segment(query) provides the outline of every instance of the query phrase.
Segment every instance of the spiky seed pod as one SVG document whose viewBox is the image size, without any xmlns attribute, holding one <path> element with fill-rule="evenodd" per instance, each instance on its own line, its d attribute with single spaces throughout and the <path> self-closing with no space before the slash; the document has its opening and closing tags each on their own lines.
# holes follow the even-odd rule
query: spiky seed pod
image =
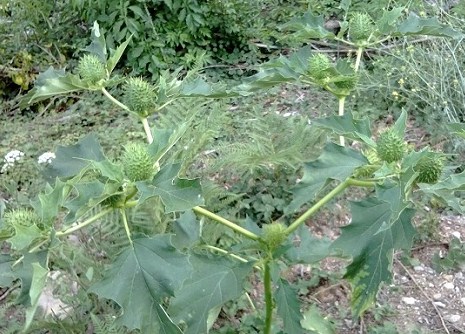
<svg viewBox="0 0 465 334">
<path fill-rule="evenodd" d="M 333 66 L 332 62 L 329 57 L 324 54 L 318 53 L 319 54 L 312 55 L 309 60 L 310 76 L 317 80 L 319 80 L 323 79 L 329 75 L 330 70 Z"/>
<path fill-rule="evenodd" d="M 391 129 L 381 133 L 376 143 L 377 145 L 376 150 L 380 159 L 389 163 L 399 161 L 403 158 L 406 148 L 404 140 L 396 133 Z"/>
<path fill-rule="evenodd" d="M 373 32 L 375 28 L 373 21 L 369 15 L 365 13 L 354 13 L 349 21 L 348 28 L 348 33 L 351 40 L 356 41 L 366 41 L 370 36 Z"/>
<path fill-rule="evenodd" d="M 125 146 L 125 151 L 121 159 L 124 172 L 126 176 L 129 180 L 134 182 L 139 181 L 151 179 L 155 173 L 154 163 L 147 150 L 147 148 L 145 145 L 138 143 L 131 143 Z"/>
<path fill-rule="evenodd" d="M 353 90 L 356 86 L 358 82 L 358 77 L 354 76 L 349 76 L 351 77 L 347 77 L 345 80 L 337 81 L 334 83 L 337 88 L 348 90 Z"/>
<path fill-rule="evenodd" d="M 5 226 L 9 226 L 14 227 L 21 226 L 28 227 L 34 225 L 40 227 L 42 222 L 40 217 L 33 211 L 28 209 L 16 209 L 5 213 L 4 218 L 4 222 Z"/>
<path fill-rule="evenodd" d="M 287 236 L 284 232 L 285 232 L 286 228 L 283 224 L 279 223 L 271 223 L 273 224 L 264 225 L 263 229 L 263 233 L 262 237 L 268 247 L 268 248 L 272 250 L 277 248 L 286 240 Z"/>
<path fill-rule="evenodd" d="M 425 183 L 432 184 L 437 183 L 442 173 L 444 165 L 444 156 L 438 153 L 432 152 L 428 152 L 428 154 L 420 159 L 414 168 L 415 171 L 419 173 L 416 179 L 416 183 Z"/>
<path fill-rule="evenodd" d="M 129 78 L 126 83 L 124 87 L 124 93 L 125 101 L 130 110 L 136 113 L 142 117 L 146 117 L 151 114 L 151 113 L 154 108 L 157 96 L 155 87 L 144 79 L 136 77 L 137 78 Z"/>
<path fill-rule="evenodd" d="M 86 81 L 92 84 L 94 84 L 101 80 L 106 78 L 107 74 L 105 66 L 101 60 L 96 56 L 91 54 L 87 54 L 80 58 L 78 66 L 77 71 L 82 80 Z"/>
</svg>

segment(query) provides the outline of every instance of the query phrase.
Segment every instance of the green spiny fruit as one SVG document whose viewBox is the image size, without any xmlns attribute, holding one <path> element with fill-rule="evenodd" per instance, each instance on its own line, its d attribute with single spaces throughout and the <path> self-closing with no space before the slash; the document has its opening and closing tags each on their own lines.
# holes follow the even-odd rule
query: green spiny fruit
<svg viewBox="0 0 465 334">
<path fill-rule="evenodd" d="M 379 164 L 381 163 L 381 159 L 380 161 L 377 151 L 374 149 L 370 149 L 368 150 L 363 152 L 364 156 L 366 157 L 370 164 Z"/>
<path fill-rule="evenodd" d="M 311 56 L 309 60 L 310 76 L 317 80 L 321 80 L 325 78 L 330 75 L 330 70 L 333 66 L 332 62 L 329 57 L 324 54 L 319 53 Z"/>
<path fill-rule="evenodd" d="M 341 89 L 348 90 L 353 90 L 356 86 L 358 81 L 358 77 L 354 76 L 350 76 L 346 77 L 342 80 L 334 82 L 335 86 Z"/>
<path fill-rule="evenodd" d="M 142 117 L 146 117 L 150 115 L 155 106 L 155 102 L 157 97 L 156 88 L 151 84 L 145 80 L 141 78 L 129 78 L 124 87 L 125 94 L 124 95 L 126 103 L 130 110 L 136 113 Z"/>
<path fill-rule="evenodd" d="M 139 181 L 151 179 L 155 173 L 154 163 L 147 150 L 147 146 L 139 143 L 131 143 L 125 146 L 125 151 L 122 157 L 122 163 L 125 174 L 127 178 L 131 181 Z"/>
<path fill-rule="evenodd" d="M 376 172 L 380 167 L 381 161 L 378 156 L 377 152 L 373 149 L 369 149 L 369 150 L 363 152 L 364 156 L 366 157 L 369 162 L 369 165 L 362 166 L 357 168 L 354 173 L 354 177 L 359 178 L 365 178 L 372 177 L 374 172 Z"/>
<path fill-rule="evenodd" d="M 4 225 L 14 227 L 21 226 L 28 227 L 34 225 L 41 226 L 41 219 L 34 211 L 27 209 L 16 209 L 5 213 L 4 218 Z"/>
<path fill-rule="evenodd" d="M 367 41 L 370 36 L 373 32 L 375 28 L 373 21 L 369 15 L 365 13 L 354 13 L 349 21 L 348 28 L 348 33 L 351 40 L 356 41 Z"/>
<path fill-rule="evenodd" d="M 432 152 L 428 152 L 426 156 L 422 157 L 418 162 L 414 168 L 415 171 L 419 173 L 416 179 L 416 183 L 424 183 L 433 184 L 437 182 L 442 173 L 444 165 L 444 156 L 438 153 Z"/>
<path fill-rule="evenodd" d="M 399 161 L 403 158 L 406 148 L 405 141 L 396 133 L 391 129 L 381 133 L 376 143 L 377 145 L 377 152 L 380 159 L 389 163 Z"/>
<path fill-rule="evenodd" d="M 263 233 L 262 237 L 268 247 L 268 248 L 272 250 L 277 248 L 278 247 L 286 240 L 287 236 L 284 232 L 285 232 L 286 228 L 283 224 L 279 223 L 272 223 L 274 224 L 270 224 L 264 225 L 263 229 Z"/>
<path fill-rule="evenodd" d="M 77 71 L 82 80 L 87 81 L 92 84 L 94 84 L 101 80 L 106 78 L 107 74 L 105 66 L 103 62 L 96 56 L 91 54 L 87 54 L 82 57 L 79 61 L 78 68 L 77 66 Z"/>
</svg>

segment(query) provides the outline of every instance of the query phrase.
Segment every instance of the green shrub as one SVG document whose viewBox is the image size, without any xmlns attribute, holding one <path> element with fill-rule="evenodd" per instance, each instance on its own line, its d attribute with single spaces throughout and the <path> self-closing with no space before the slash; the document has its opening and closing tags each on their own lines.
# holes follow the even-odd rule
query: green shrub
<svg viewBox="0 0 465 334">
<path fill-rule="evenodd" d="M 242 54 L 250 50 L 248 42 L 254 35 L 251 30 L 260 12 L 260 0 L 231 0 L 227 1 L 215 0 L 206 2 L 195 0 L 185 1 L 181 0 L 127 1 L 123 2 L 107 0 L 96 1 L 72 0 L 73 7 L 88 25 L 97 19 L 109 37 L 107 43 L 111 46 L 119 44 L 131 35 L 134 35 L 125 60 L 125 65 L 139 73 L 147 73 L 158 74 L 160 70 L 182 66 L 191 67 L 199 57 L 203 57 L 205 65 L 217 61 L 224 63 L 236 63 Z"/>
</svg>

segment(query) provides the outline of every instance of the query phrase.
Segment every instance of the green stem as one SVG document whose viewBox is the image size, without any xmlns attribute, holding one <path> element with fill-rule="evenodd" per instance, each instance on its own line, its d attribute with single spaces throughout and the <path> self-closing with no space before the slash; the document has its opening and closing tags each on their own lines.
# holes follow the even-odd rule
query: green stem
<svg viewBox="0 0 465 334">
<path fill-rule="evenodd" d="M 338 100 L 339 104 L 338 113 L 339 116 L 343 116 L 344 115 L 345 107 L 345 101 L 346 97 L 340 97 Z M 340 144 L 341 146 L 345 146 L 345 139 L 342 135 L 338 138 L 340 139 Z"/>
<path fill-rule="evenodd" d="M 363 52 L 364 48 L 359 46 L 356 52 L 356 57 L 355 68 L 355 72 L 357 72 L 358 71 L 360 67 L 361 59 Z"/>
<path fill-rule="evenodd" d="M 349 178 L 342 182 L 330 192 L 322 198 L 293 222 L 284 232 L 288 235 L 292 233 L 311 216 L 336 196 L 350 186 L 367 187 L 371 187 L 375 186 L 376 182 L 369 181 L 359 180 Z"/>
<path fill-rule="evenodd" d="M 56 237 L 61 237 L 66 236 L 76 231 L 89 225 L 107 214 L 113 210 L 113 208 L 108 208 L 101 211 L 97 214 L 86 220 L 80 224 L 77 225 L 63 231 L 60 231 L 56 233 Z"/>
<path fill-rule="evenodd" d="M 265 304 L 265 308 L 266 312 L 265 319 L 265 323 L 264 334 L 270 334 L 271 330 L 273 310 L 272 285 L 271 274 L 269 259 L 267 259 L 264 264 L 264 284 Z"/>
<path fill-rule="evenodd" d="M 119 210 L 122 217 L 125 230 L 128 238 L 132 247 L 133 243 L 130 230 L 128 224 L 126 213 L 124 208 Z"/>
<path fill-rule="evenodd" d="M 152 134 L 148 121 L 149 120 L 145 117 L 146 118 L 141 118 L 141 119 L 144 129 L 147 139 L 147 140 L 150 145 L 153 141 L 153 137 Z"/>
<path fill-rule="evenodd" d="M 112 102 L 126 111 L 131 112 L 129 108 L 125 105 L 112 96 L 103 86 L 101 89 L 101 90 L 104 95 Z"/>
<path fill-rule="evenodd" d="M 201 207 L 198 206 L 193 208 L 193 211 L 199 214 L 214 220 L 226 226 L 243 235 L 248 238 L 256 241 L 260 240 L 260 237 L 255 234 L 247 229 L 243 228 L 236 224 L 228 220 L 209 211 Z"/>
<path fill-rule="evenodd" d="M 248 263 L 249 261 L 235 254 L 229 252 L 223 249 L 213 246 L 209 245 L 205 245 L 204 247 L 214 251 L 216 251 L 223 254 L 228 255 L 237 260 L 244 263 Z"/>
</svg>

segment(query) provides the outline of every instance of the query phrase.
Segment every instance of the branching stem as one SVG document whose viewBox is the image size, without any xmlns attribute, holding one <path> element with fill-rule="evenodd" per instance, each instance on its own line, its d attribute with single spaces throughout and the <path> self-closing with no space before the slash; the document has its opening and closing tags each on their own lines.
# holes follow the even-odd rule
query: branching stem
<svg viewBox="0 0 465 334">
<path fill-rule="evenodd" d="M 123 220 L 123 224 L 128 238 L 131 245 L 132 247 L 133 243 L 127 219 L 126 212 L 124 208 L 123 208 L 119 210 Z"/>
<path fill-rule="evenodd" d="M 355 68 L 355 72 L 359 72 L 358 71 L 360 67 L 361 59 L 364 49 L 363 47 L 358 47 L 357 51 L 356 52 L 356 57 Z"/>
<path fill-rule="evenodd" d="M 302 224 L 310 217 L 331 200 L 340 193 L 350 186 L 367 187 L 371 187 L 375 186 L 376 182 L 370 181 L 359 180 L 348 178 L 337 186 L 330 192 L 327 194 L 316 203 L 299 217 L 284 231 L 288 235 L 292 233 Z"/>
<path fill-rule="evenodd" d="M 153 141 L 153 137 L 152 134 L 148 121 L 149 120 L 145 117 L 146 118 L 141 118 L 141 122 L 142 122 L 147 139 L 147 140 L 150 145 Z"/>
<path fill-rule="evenodd" d="M 101 90 L 104 95 L 112 102 L 121 108 L 126 111 L 131 112 L 131 111 L 126 105 L 122 103 L 111 95 L 103 86 L 101 89 Z"/>
<path fill-rule="evenodd" d="M 79 224 L 63 231 L 60 231 L 55 234 L 57 237 L 61 237 L 66 236 L 78 230 L 87 226 L 104 216 L 113 210 L 113 208 L 106 208 L 90 218 Z"/>
<path fill-rule="evenodd" d="M 199 214 L 216 221 L 226 226 L 243 235 L 248 238 L 256 241 L 260 240 L 260 237 L 248 230 L 228 220 L 209 211 L 208 210 L 198 206 L 193 208 L 193 211 Z"/>
<path fill-rule="evenodd" d="M 339 104 L 338 113 L 339 116 L 343 116 L 344 115 L 345 107 L 345 101 L 346 97 L 344 96 L 345 97 L 340 97 L 338 100 Z M 345 146 L 345 138 L 341 135 L 339 139 L 340 139 L 340 144 L 341 146 Z"/>
</svg>

